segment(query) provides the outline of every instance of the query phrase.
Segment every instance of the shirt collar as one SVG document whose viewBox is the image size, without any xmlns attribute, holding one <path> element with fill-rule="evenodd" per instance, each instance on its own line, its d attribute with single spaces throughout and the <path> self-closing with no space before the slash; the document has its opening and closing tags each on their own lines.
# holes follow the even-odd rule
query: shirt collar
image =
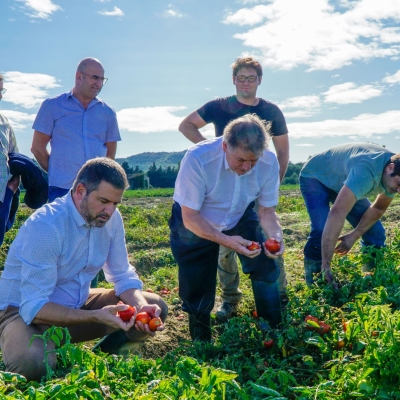
<svg viewBox="0 0 400 400">
<path fill-rule="evenodd" d="M 103 103 L 103 101 L 99 98 L 96 96 L 94 99 L 93 98 L 89 104 L 87 110 L 95 104 L 99 103 Z M 73 88 L 69 91 L 71 92 L 67 92 L 67 98 L 71 98 L 82 106 L 80 102 L 73 94 Z"/>
<path fill-rule="evenodd" d="M 76 207 L 72 197 L 71 191 L 71 189 L 65 197 L 65 202 L 70 214 L 78 227 L 83 226 L 88 226 L 87 222 L 86 221 L 80 213 Z"/>
</svg>

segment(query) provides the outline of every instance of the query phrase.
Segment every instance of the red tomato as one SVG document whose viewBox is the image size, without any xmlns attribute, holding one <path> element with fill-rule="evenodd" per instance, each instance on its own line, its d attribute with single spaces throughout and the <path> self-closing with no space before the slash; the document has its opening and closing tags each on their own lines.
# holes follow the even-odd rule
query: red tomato
<svg viewBox="0 0 400 400">
<path fill-rule="evenodd" d="M 269 252 L 273 254 L 278 252 L 280 249 L 280 243 L 274 239 L 267 239 L 265 243 L 265 247 Z"/>
<path fill-rule="evenodd" d="M 162 325 L 162 322 L 160 318 L 156 317 L 151 319 L 148 324 L 151 331 L 156 331 L 158 327 Z"/>
<path fill-rule="evenodd" d="M 267 349 L 269 349 L 273 347 L 274 343 L 275 342 L 271 339 L 269 340 L 267 340 L 263 342 L 264 347 Z"/>
<path fill-rule="evenodd" d="M 318 330 L 318 333 L 322 335 L 327 334 L 330 330 L 331 329 L 330 325 L 325 323 L 325 322 L 322 321 L 319 323 L 320 327 Z"/>
<path fill-rule="evenodd" d="M 141 312 L 137 314 L 135 321 L 135 323 L 140 321 L 141 322 L 145 325 L 146 324 L 148 324 L 151 319 L 150 315 L 146 312 Z"/>
<path fill-rule="evenodd" d="M 340 340 L 336 343 L 335 348 L 337 349 L 341 349 L 345 347 L 345 342 L 344 340 Z"/>
<path fill-rule="evenodd" d="M 154 291 L 150 288 L 145 291 L 149 293 L 154 293 Z"/>
<path fill-rule="evenodd" d="M 346 322 L 343 322 L 343 331 L 346 332 L 347 331 L 347 327 L 349 322 L 348 321 L 344 321 Z"/>
<path fill-rule="evenodd" d="M 255 242 L 252 242 L 251 245 L 247 246 L 247 249 L 251 251 L 252 251 L 256 250 L 260 248 L 259 244 Z"/>
<path fill-rule="evenodd" d="M 128 322 L 133 316 L 136 311 L 136 308 L 129 305 L 127 309 L 122 311 L 119 311 L 118 314 L 121 319 L 125 322 Z"/>
<path fill-rule="evenodd" d="M 379 331 L 374 330 L 373 332 L 372 330 L 372 336 L 374 337 L 378 337 L 379 335 Z"/>
<path fill-rule="evenodd" d="M 252 311 L 252 315 L 254 318 L 258 318 L 258 314 L 256 310 L 254 310 Z"/>
</svg>

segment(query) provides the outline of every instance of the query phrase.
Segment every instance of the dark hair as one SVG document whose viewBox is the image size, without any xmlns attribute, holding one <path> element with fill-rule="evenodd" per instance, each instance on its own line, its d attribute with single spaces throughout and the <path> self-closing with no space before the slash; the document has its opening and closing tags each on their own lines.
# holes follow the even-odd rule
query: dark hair
<svg viewBox="0 0 400 400">
<path fill-rule="evenodd" d="M 393 155 L 390 159 L 387 164 L 392 163 L 394 164 L 394 169 L 391 175 L 391 177 L 393 177 L 399 175 L 400 175 L 400 152 L 399 154 Z"/>
<path fill-rule="evenodd" d="M 78 173 L 73 185 L 73 191 L 75 191 L 79 183 L 84 185 L 88 194 L 97 189 L 101 182 L 104 181 L 110 184 L 117 189 L 126 190 L 129 186 L 126 174 L 123 168 L 115 161 L 106 157 L 99 157 L 87 161 L 81 168 Z"/>
<path fill-rule="evenodd" d="M 271 124 L 262 120 L 255 114 L 248 114 L 232 121 L 225 127 L 223 135 L 224 141 L 230 148 L 235 149 L 239 147 L 246 151 L 249 151 L 258 157 L 262 154 L 263 150 L 267 148 L 270 137 L 270 128 Z"/>
<path fill-rule="evenodd" d="M 236 76 L 238 72 L 241 68 L 252 68 L 256 70 L 257 74 L 257 76 L 261 77 L 263 75 L 262 68 L 261 64 L 257 61 L 255 60 L 251 57 L 246 57 L 244 58 L 237 58 L 233 64 L 232 63 L 233 76 Z"/>
</svg>

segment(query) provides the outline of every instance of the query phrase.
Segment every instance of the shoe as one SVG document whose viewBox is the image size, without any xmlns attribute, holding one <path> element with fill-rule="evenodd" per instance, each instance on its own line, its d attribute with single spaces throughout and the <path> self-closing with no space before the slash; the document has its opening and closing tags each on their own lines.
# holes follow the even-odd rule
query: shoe
<svg viewBox="0 0 400 400">
<path fill-rule="evenodd" d="M 363 265 L 361 269 L 362 273 L 374 272 L 373 271 L 375 270 L 376 266 L 375 260 L 371 260 L 369 261 Z"/>
<path fill-rule="evenodd" d="M 238 308 L 238 304 L 223 302 L 221 306 L 220 305 L 216 312 L 216 317 L 219 321 L 224 322 L 225 322 L 237 313 Z"/>
<path fill-rule="evenodd" d="M 280 294 L 280 299 L 282 310 L 284 307 L 285 309 L 287 305 L 289 301 L 289 300 L 286 294 Z"/>
<path fill-rule="evenodd" d="M 103 337 L 92 349 L 93 352 L 100 350 L 104 353 L 119 355 L 120 350 L 123 345 L 128 344 L 129 340 L 123 330 L 120 330 Z"/>
<path fill-rule="evenodd" d="M 197 341 L 210 343 L 212 339 L 211 331 L 210 314 L 208 313 L 203 313 L 196 316 L 192 314 L 189 314 L 189 330 L 191 337 L 193 341 Z"/>
</svg>

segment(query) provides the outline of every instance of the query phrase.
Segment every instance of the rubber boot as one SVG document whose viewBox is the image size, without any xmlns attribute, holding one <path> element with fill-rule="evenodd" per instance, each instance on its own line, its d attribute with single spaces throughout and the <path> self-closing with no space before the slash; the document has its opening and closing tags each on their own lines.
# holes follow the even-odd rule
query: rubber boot
<svg viewBox="0 0 400 400">
<path fill-rule="evenodd" d="M 95 353 L 98 349 L 105 353 L 119 355 L 119 350 L 123 345 L 129 341 L 128 337 L 126 336 L 125 331 L 121 330 L 112 333 L 108 335 L 103 337 L 92 349 Z"/>
<path fill-rule="evenodd" d="M 203 313 L 197 315 L 189 314 L 189 329 L 192 340 L 194 341 L 211 342 L 211 332 L 210 313 Z"/>
<path fill-rule="evenodd" d="M 91 282 L 90 288 L 97 288 L 98 286 L 99 274 L 97 274 L 93 280 Z"/>
<path fill-rule="evenodd" d="M 278 286 L 278 282 L 270 283 L 256 280 L 252 280 L 252 285 L 256 308 L 258 317 L 262 318 L 267 321 L 270 328 L 275 329 L 282 322 L 281 305 Z M 262 326 L 262 329 L 268 329 L 268 326 Z"/>
<path fill-rule="evenodd" d="M 314 282 L 313 278 L 313 274 L 322 272 L 321 271 L 321 261 L 304 258 L 304 263 L 305 277 L 306 283 L 308 287 L 312 287 L 312 286 Z"/>
</svg>

